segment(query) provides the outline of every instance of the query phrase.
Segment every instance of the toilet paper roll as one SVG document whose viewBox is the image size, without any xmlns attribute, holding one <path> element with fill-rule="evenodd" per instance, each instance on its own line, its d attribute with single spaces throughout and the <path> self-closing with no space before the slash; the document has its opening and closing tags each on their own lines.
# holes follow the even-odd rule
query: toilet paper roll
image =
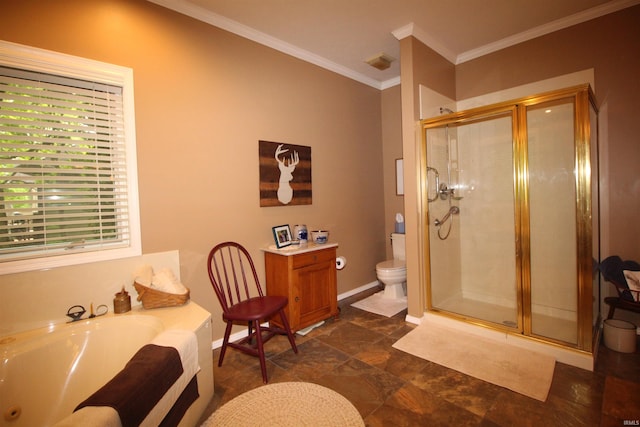
<svg viewBox="0 0 640 427">
<path fill-rule="evenodd" d="M 346 258 L 342 256 L 340 256 L 336 258 L 336 269 L 338 270 L 342 270 L 346 265 Z"/>
</svg>

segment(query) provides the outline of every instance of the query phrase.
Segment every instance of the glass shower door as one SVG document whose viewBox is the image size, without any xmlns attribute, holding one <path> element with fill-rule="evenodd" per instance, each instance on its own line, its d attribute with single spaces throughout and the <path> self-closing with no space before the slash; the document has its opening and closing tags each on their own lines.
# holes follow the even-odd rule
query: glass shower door
<svg viewBox="0 0 640 427">
<path fill-rule="evenodd" d="M 430 308 L 477 321 L 497 324 L 503 327 L 521 330 L 520 297 L 517 274 L 516 239 L 516 219 L 514 175 L 514 110 L 509 110 L 459 123 L 454 122 L 425 130 L 427 164 L 430 280 Z"/>
<path fill-rule="evenodd" d="M 530 310 L 530 334 L 573 344 L 577 344 L 577 314 L 578 290 L 576 216 L 576 161 L 574 121 L 575 109 L 573 98 L 527 106 L 526 113 L 527 130 L 529 217 L 530 267 L 530 302 L 525 303 L 526 310 Z"/>
<path fill-rule="evenodd" d="M 589 87 L 584 85 L 423 120 L 424 168 L 422 187 L 427 199 L 421 209 L 425 214 L 425 273 L 427 288 L 427 308 L 452 317 L 560 345 L 589 351 L 593 350 L 593 333 L 599 322 L 599 286 L 597 270 L 599 251 L 597 108 Z"/>
</svg>

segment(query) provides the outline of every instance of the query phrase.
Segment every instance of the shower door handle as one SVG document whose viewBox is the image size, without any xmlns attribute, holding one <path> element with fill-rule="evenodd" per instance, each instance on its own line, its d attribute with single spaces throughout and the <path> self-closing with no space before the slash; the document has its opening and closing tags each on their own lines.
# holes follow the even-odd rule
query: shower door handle
<svg viewBox="0 0 640 427">
<path fill-rule="evenodd" d="M 435 186 L 436 190 L 435 195 L 433 198 L 429 198 L 428 191 L 429 185 L 427 188 L 427 199 L 429 203 L 438 199 L 439 191 L 439 174 L 438 170 L 432 167 L 427 167 L 427 183 L 429 183 L 429 181 L 428 176 L 429 172 L 433 172 L 435 176 Z"/>
</svg>

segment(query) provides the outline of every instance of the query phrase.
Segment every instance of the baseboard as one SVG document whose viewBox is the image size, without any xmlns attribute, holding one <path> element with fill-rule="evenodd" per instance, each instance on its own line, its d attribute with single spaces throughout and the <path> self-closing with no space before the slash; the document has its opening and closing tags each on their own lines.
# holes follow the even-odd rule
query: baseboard
<svg viewBox="0 0 640 427">
<path fill-rule="evenodd" d="M 338 295 L 338 301 L 342 300 L 359 293 L 368 290 L 377 286 L 379 286 L 379 282 L 377 280 L 375 281 L 364 285 L 354 289 Z M 230 335 L 229 341 L 232 342 L 239 340 L 247 336 L 247 332 L 245 328 L 245 330 Z M 223 342 L 222 338 L 212 342 L 212 350 L 214 350 L 221 347 Z M 263 326 L 267 326 L 266 322 Z"/>
<path fill-rule="evenodd" d="M 352 296 L 380 285 L 380 282 L 376 280 L 376 281 L 364 285 L 346 292 L 338 295 L 337 300 L 338 298 L 338 301 L 345 299 Z"/>
<path fill-rule="evenodd" d="M 417 318 L 419 317 L 412 316 L 408 314 L 407 314 L 405 318 L 405 321 L 412 324 L 419 325 L 422 323 L 423 317 Z"/>
</svg>

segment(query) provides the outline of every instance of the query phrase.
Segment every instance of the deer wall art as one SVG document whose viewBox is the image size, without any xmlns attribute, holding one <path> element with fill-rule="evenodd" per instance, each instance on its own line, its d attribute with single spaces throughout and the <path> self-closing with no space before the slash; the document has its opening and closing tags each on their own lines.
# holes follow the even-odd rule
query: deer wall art
<svg viewBox="0 0 640 427">
<path fill-rule="evenodd" d="M 311 147 L 265 141 L 259 141 L 260 187 L 260 206 L 277 206 L 311 204 L 312 200 L 311 175 Z"/>
</svg>

